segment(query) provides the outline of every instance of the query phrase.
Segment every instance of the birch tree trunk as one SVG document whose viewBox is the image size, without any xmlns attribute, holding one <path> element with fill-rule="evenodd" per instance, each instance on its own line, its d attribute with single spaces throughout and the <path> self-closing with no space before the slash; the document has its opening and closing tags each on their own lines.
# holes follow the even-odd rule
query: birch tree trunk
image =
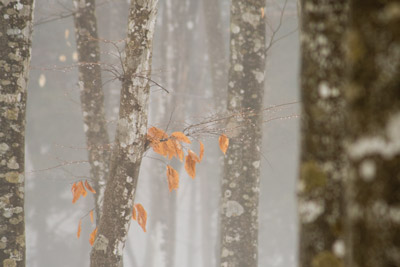
<svg viewBox="0 0 400 267">
<path fill-rule="evenodd" d="M 400 1 L 396 0 L 383 1 L 363 0 L 351 0 L 351 16 L 350 29 L 347 35 L 347 57 L 350 73 L 346 89 L 346 100 L 349 106 L 348 127 L 350 136 L 346 146 L 350 161 L 349 178 L 346 182 L 348 217 L 346 247 L 347 257 L 346 266 L 359 267 L 367 267 L 400 266 L 400 122 Z"/>
<path fill-rule="evenodd" d="M 95 200 L 96 222 L 98 223 L 100 219 L 102 211 L 102 205 L 108 172 L 109 172 L 109 151 L 110 147 L 104 108 L 104 97 L 102 88 L 102 84 L 100 60 L 100 53 L 97 29 L 97 22 L 95 14 L 95 0 L 78 1 L 74 0 L 73 2 L 76 9 L 74 16 L 75 32 L 79 62 L 79 82 L 81 94 L 81 105 L 84 122 L 84 128 L 88 150 L 90 169 L 90 176 L 93 187 L 96 191 Z"/>
<path fill-rule="evenodd" d="M 230 39 L 230 65 L 228 81 L 228 112 L 240 114 L 245 113 L 245 118 L 235 118 L 227 124 L 227 128 L 230 139 L 230 145 L 224 160 L 224 174 L 221 191 L 221 255 L 220 266 L 238 267 L 245 266 L 251 267 L 257 266 L 258 256 L 258 209 L 261 141 L 262 133 L 262 114 L 265 62 L 266 18 L 261 16 L 261 8 L 265 8 L 265 0 L 248 1 L 238 0 L 233 0 L 231 6 Z"/>
<path fill-rule="evenodd" d="M 128 24 L 128 36 L 125 50 L 126 56 L 124 60 L 124 73 L 121 92 L 119 116 L 115 144 L 110 167 L 110 173 L 105 192 L 103 207 L 103 212 L 98 229 L 98 233 L 91 254 L 91 267 L 117 267 L 122 260 L 125 243 L 130 224 L 134 199 L 140 166 L 145 147 L 149 91 L 149 81 L 151 66 L 152 43 L 156 14 L 156 8 L 157 0 L 137 0 L 131 2 Z"/>
<path fill-rule="evenodd" d="M 343 77 L 345 73 L 344 54 L 342 44 L 348 16 L 348 0 L 302 0 L 299 8 L 302 12 L 301 17 L 301 101 L 302 107 L 301 134 L 301 152 L 298 196 L 299 228 L 300 233 L 299 242 L 299 266 L 305 267 L 342 266 L 344 253 L 343 228 L 343 189 L 342 182 L 344 173 L 345 159 L 342 143 L 345 134 L 344 119 Z"/>
<path fill-rule="evenodd" d="M 25 222 L 24 209 L 25 155 L 25 129 L 26 97 L 31 51 L 31 43 L 33 12 L 33 0 L 0 2 L 0 163 L 0 205 L 1 209 L 0 216 L 0 231 L 1 235 L 0 248 L 0 259 L 2 266 L 11 266 L 20 267 L 25 266 Z"/>
</svg>

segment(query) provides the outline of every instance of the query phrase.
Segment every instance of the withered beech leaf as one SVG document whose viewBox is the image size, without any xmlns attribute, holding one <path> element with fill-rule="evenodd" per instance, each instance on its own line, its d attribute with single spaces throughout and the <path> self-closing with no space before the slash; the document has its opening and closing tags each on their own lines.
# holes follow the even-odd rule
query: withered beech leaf
<svg viewBox="0 0 400 267">
<path fill-rule="evenodd" d="M 155 141 L 159 141 L 159 140 L 168 138 L 168 136 L 163 130 L 156 127 L 151 127 L 148 131 L 147 137 L 151 142 Z"/>
<path fill-rule="evenodd" d="M 81 226 L 82 220 L 80 220 L 78 226 L 77 234 L 77 238 L 79 239 L 81 232 Z"/>
<path fill-rule="evenodd" d="M 189 149 L 188 154 L 185 158 L 185 169 L 190 177 L 193 179 L 195 178 L 196 172 L 196 163 L 200 161 L 196 154 L 192 151 L 190 150 Z"/>
<path fill-rule="evenodd" d="M 96 192 L 91 186 L 88 182 L 89 181 L 85 180 L 85 185 L 87 189 L 91 192 L 95 194 Z"/>
<path fill-rule="evenodd" d="M 179 185 L 179 176 L 178 172 L 169 165 L 167 165 L 167 177 L 169 190 L 170 192 L 175 189 L 175 190 L 178 189 Z"/>
<path fill-rule="evenodd" d="M 147 213 L 141 204 L 135 204 L 135 207 L 137 211 L 137 220 L 138 224 L 142 227 L 143 231 L 146 232 L 146 225 L 147 217 Z"/>
<path fill-rule="evenodd" d="M 201 162 L 204 154 L 204 144 L 200 141 L 199 140 L 200 146 L 199 159 Z"/>
<path fill-rule="evenodd" d="M 191 142 L 187 136 L 182 132 L 173 132 L 171 135 L 171 137 L 175 138 L 175 139 L 186 143 L 191 144 Z"/>
<path fill-rule="evenodd" d="M 90 220 L 93 224 L 94 221 L 93 210 L 91 210 L 89 214 L 90 216 Z"/>
<path fill-rule="evenodd" d="M 225 155 L 227 150 L 228 149 L 229 143 L 229 138 L 224 134 L 222 134 L 219 138 L 219 146 L 221 150 Z"/>
<path fill-rule="evenodd" d="M 72 203 L 74 203 L 79 199 L 81 195 L 85 197 L 87 195 L 87 191 L 85 189 L 82 181 L 73 184 L 71 188 L 72 194 L 73 194 L 73 198 Z"/>
<path fill-rule="evenodd" d="M 97 231 L 97 226 L 90 235 L 89 242 L 92 247 L 93 245 L 96 237 Z"/>
</svg>

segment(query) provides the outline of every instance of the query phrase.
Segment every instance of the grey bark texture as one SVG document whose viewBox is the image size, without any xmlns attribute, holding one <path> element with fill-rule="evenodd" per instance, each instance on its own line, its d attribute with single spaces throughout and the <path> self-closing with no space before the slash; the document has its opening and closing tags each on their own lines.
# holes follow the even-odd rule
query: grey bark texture
<svg viewBox="0 0 400 267">
<path fill-rule="evenodd" d="M 365 0 L 353 0 L 350 7 L 351 13 L 350 29 L 347 34 L 346 42 L 347 48 L 347 60 L 350 74 L 346 86 L 345 95 L 348 106 L 348 121 L 349 137 L 347 141 L 346 148 L 350 161 L 349 165 L 349 177 L 346 181 L 347 219 L 346 229 L 348 233 L 346 241 L 346 266 L 357 267 L 379 267 L 400 266 L 400 108 L 400 1 L 396 0 L 383 1 Z"/>
<path fill-rule="evenodd" d="M 100 60 L 100 52 L 95 11 L 95 0 L 78 1 L 74 0 L 73 2 L 76 9 L 74 15 L 75 32 L 77 49 L 79 62 L 79 80 L 81 105 L 84 122 L 84 128 L 88 150 L 88 155 L 90 167 L 90 182 L 97 193 L 94 194 L 95 202 L 96 222 L 98 223 L 100 219 L 102 211 L 102 205 L 107 178 L 109 170 L 110 147 L 104 108 L 104 97 L 102 87 L 102 82 Z"/>
<path fill-rule="evenodd" d="M 20 267 L 25 266 L 25 224 L 24 209 L 25 155 L 25 122 L 26 106 L 27 86 L 31 53 L 31 43 L 33 12 L 33 0 L 0 2 L 0 210 L 0 261 L 2 266 L 11 267 Z"/>
<path fill-rule="evenodd" d="M 301 150 L 298 189 L 299 235 L 299 266 L 304 267 L 342 266 L 344 254 L 343 227 L 343 188 L 342 184 L 346 160 L 344 155 L 343 144 L 343 139 L 345 135 L 344 116 L 343 78 L 345 74 L 344 54 L 343 41 L 348 19 L 348 0 L 302 0 L 299 7 L 302 12 L 301 17 L 301 30 L 300 35 L 301 47 Z"/>
<path fill-rule="evenodd" d="M 151 70 L 152 42 L 156 17 L 156 10 L 157 0 L 137 0 L 131 2 L 128 24 L 128 36 L 125 50 L 126 56 L 124 60 L 124 73 L 122 80 L 119 117 L 115 143 L 110 168 L 110 175 L 106 187 L 103 205 L 103 214 L 101 218 L 96 239 L 91 252 L 91 267 L 118 267 L 122 260 L 125 243 L 131 220 L 133 204 L 141 161 L 145 148 L 149 92 L 149 81 Z"/>
<path fill-rule="evenodd" d="M 230 144 L 224 160 L 224 174 L 221 187 L 221 213 L 220 217 L 221 229 L 221 253 L 220 266 L 226 267 L 257 266 L 258 256 L 258 209 L 261 141 L 262 133 L 262 111 L 264 86 L 266 27 L 266 18 L 261 16 L 261 8 L 265 8 L 265 0 L 250 1 L 233 0 L 231 4 L 230 41 L 230 64 L 228 80 L 228 113 L 237 114 L 227 125 L 227 134 L 230 139 Z"/>
</svg>

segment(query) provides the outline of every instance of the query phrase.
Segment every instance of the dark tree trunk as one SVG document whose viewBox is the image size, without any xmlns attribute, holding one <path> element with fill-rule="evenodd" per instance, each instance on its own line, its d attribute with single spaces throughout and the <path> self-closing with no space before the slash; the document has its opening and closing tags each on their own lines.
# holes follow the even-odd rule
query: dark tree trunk
<svg viewBox="0 0 400 267">
<path fill-rule="evenodd" d="M 314 266 L 329 266 L 328 261 L 343 264 L 344 249 L 343 232 L 343 190 L 342 183 L 344 172 L 344 167 L 346 162 L 342 144 L 345 132 L 344 119 L 343 77 L 345 73 L 344 66 L 344 50 L 342 46 L 343 38 L 348 19 L 348 0 L 302 0 L 298 10 L 302 10 L 301 19 L 301 98 L 302 110 L 301 131 L 302 135 L 298 197 L 299 221 L 299 266 L 305 267 Z"/>
<path fill-rule="evenodd" d="M 76 8 L 74 15 L 75 30 L 77 49 L 79 60 L 79 83 L 81 95 L 81 105 L 84 122 L 84 129 L 86 137 L 90 167 L 90 174 L 91 182 L 96 192 L 94 195 L 95 199 L 96 222 L 98 223 L 101 217 L 103 197 L 109 170 L 110 147 L 104 108 L 104 99 L 102 85 L 99 43 L 97 29 L 97 22 L 95 14 L 95 0 L 87 0 L 84 2 L 74 0 L 74 4 Z"/>
<path fill-rule="evenodd" d="M 362 0 L 353 0 L 350 7 L 351 17 L 350 28 L 347 35 L 347 57 L 350 73 L 345 94 L 349 112 L 348 121 L 349 137 L 346 148 L 350 160 L 349 177 L 346 181 L 347 212 L 348 216 L 346 247 L 347 257 L 346 266 L 359 267 L 377 267 L 400 266 L 400 108 L 400 1 L 396 0 L 384 1 Z"/>
<path fill-rule="evenodd" d="M 126 57 L 124 61 L 124 73 L 121 93 L 119 117 L 115 145 L 111 161 L 110 175 L 106 187 L 103 205 L 103 214 L 101 218 L 96 239 L 91 254 L 91 267 L 118 267 L 122 260 L 125 243 L 130 224 L 134 199 L 141 161 L 145 148 L 149 92 L 149 81 L 151 70 L 152 41 L 156 16 L 156 8 L 157 0 L 137 0 L 132 2 L 128 22 L 128 35 L 126 47 Z"/>
<path fill-rule="evenodd" d="M 0 232 L 1 236 L 0 247 L 0 261 L 3 266 L 24 267 L 26 262 L 25 249 L 24 184 L 25 180 L 25 125 L 26 103 L 27 88 L 31 50 L 31 43 L 33 12 L 33 1 L 9 1 L 0 3 L 0 64 L 1 68 L 0 75 L 0 189 Z"/>
<path fill-rule="evenodd" d="M 224 162 L 224 174 L 221 191 L 221 256 L 220 265 L 234 267 L 246 266 L 251 267 L 257 266 L 258 256 L 258 209 L 259 191 L 260 157 L 262 130 L 262 116 L 261 112 L 263 103 L 265 60 L 266 18 L 261 16 L 261 8 L 265 8 L 265 0 L 250 1 L 233 0 L 231 6 L 231 15 L 230 65 L 228 81 L 228 112 L 246 115 L 242 117 L 238 116 L 229 121 L 227 127 L 227 134 L 230 138 L 230 144 Z"/>
</svg>

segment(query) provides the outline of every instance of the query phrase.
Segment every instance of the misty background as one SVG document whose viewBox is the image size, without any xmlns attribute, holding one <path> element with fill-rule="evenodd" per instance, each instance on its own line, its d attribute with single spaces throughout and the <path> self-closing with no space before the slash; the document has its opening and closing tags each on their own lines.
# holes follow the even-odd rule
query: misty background
<svg viewBox="0 0 400 267">
<path fill-rule="evenodd" d="M 71 186 L 73 182 L 90 177 L 79 95 L 78 76 L 73 19 L 71 15 L 73 9 L 72 0 L 38 0 L 35 7 L 31 70 L 29 79 L 26 136 L 26 212 L 27 266 L 88 266 L 90 247 L 88 240 L 94 226 L 90 221 L 88 213 L 94 206 L 91 194 L 72 205 Z M 132 222 L 126 247 L 124 262 L 126 266 L 216 266 L 219 240 L 218 229 L 220 166 L 223 156 L 218 147 L 216 136 L 199 136 L 205 144 L 204 160 L 197 167 L 196 179 L 192 180 L 184 171 L 182 165 L 177 162 L 174 166 L 180 174 L 180 188 L 169 194 L 165 170 L 165 160 L 149 150 L 143 159 L 135 202 L 143 205 L 148 212 L 147 233 L 143 232 L 136 222 Z M 153 69 L 152 79 L 167 89 L 169 93 L 154 84 L 151 90 L 149 125 L 169 130 L 182 130 L 186 126 L 223 113 L 224 107 L 216 107 L 213 101 L 209 51 L 207 44 L 213 36 L 206 31 L 205 21 L 204 0 L 160 0 L 153 49 Z M 265 112 L 264 118 L 261 179 L 259 214 L 259 266 L 295 267 L 297 239 L 296 187 L 299 135 L 298 120 L 299 106 L 295 104 Z M 284 10 L 285 1 L 268 1 L 265 13 L 269 22 L 268 35 L 277 41 L 269 48 L 267 56 L 264 107 L 299 101 L 298 78 L 298 43 L 296 1 L 288 0 Z M 106 1 L 97 1 L 97 14 L 99 35 L 102 40 L 102 61 L 119 68 L 118 48 L 122 51 L 127 27 L 128 2 L 124 0 Z M 113 137 L 118 111 L 120 83 L 108 72 L 104 72 L 103 78 L 107 118 L 111 137 Z M 228 68 L 229 21 L 230 1 L 219 0 L 222 34 L 225 45 L 224 57 Z M 83 230 L 80 239 L 75 236 L 81 217 Z"/>
</svg>

